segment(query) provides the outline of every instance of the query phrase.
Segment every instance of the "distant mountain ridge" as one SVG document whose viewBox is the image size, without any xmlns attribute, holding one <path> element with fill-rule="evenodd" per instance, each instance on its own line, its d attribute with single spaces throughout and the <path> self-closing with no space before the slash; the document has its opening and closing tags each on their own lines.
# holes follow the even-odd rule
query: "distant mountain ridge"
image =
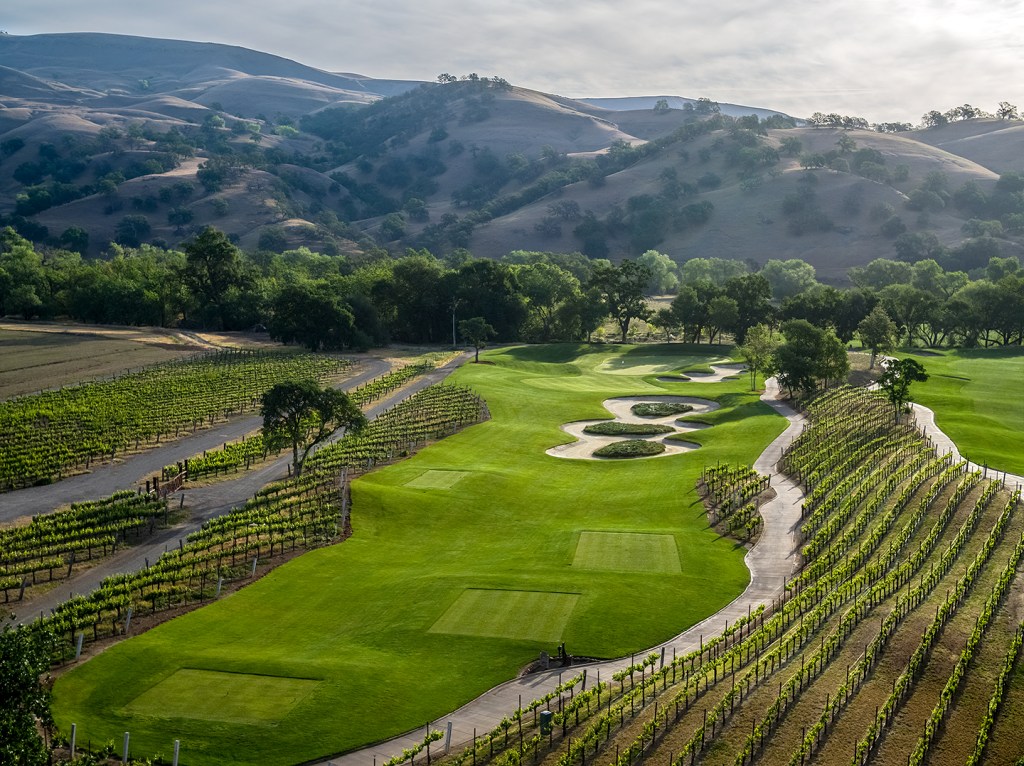
<svg viewBox="0 0 1024 766">
<path fill-rule="evenodd" d="M 413 246 L 441 254 L 462 247 L 479 256 L 499 257 L 514 249 L 580 251 L 592 257 L 624 258 L 655 247 L 680 262 L 699 255 L 742 259 L 804 258 L 826 279 L 843 280 L 848 267 L 891 255 L 898 235 L 912 235 L 929 245 L 955 246 L 971 231 L 983 231 L 1007 253 L 1021 253 L 1019 219 L 967 225 L 987 213 L 983 203 L 1003 173 L 1024 171 L 1024 122 L 974 119 L 932 129 L 894 134 L 806 126 L 776 110 L 673 96 L 570 98 L 515 86 L 498 77 L 465 76 L 440 83 L 385 79 L 316 69 L 286 58 L 230 45 L 89 33 L 23 36 L 0 35 L 0 216 L 31 239 L 99 256 L 112 241 L 176 246 L 207 224 L 221 228 L 245 247 L 278 250 L 303 246 L 358 258 L 382 246 L 397 254 Z M 974 183 L 972 205 L 959 206 L 955 191 Z"/>
</svg>

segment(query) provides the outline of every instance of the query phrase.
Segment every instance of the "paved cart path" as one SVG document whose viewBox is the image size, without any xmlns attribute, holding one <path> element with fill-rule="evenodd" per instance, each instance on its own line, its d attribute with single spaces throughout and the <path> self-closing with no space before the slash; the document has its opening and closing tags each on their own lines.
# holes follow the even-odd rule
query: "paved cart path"
<svg viewBox="0 0 1024 766">
<path fill-rule="evenodd" d="M 699 648 L 703 636 L 712 636 L 763 604 L 769 604 L 783 593 L 785 581 L 796 571 L 798 564 L 798 545 L 797 536 L 803 492 L 797 485 L 777 471 L 776 466 L 784 450 L 802 431 L 806 419 L 779 399 L 779 390 L 775 380 L 771 378 L 761 399 L 790 422 L 788 428 L 769 445 L 755 463 L 755 469 L 771 477 L 771 485 L 776 491 L 776 497 L 761 507 L 764 523 L 759 540 L 747 553 L 745 561 L 751 573 L 751 580 L 744 592 L 727 606 L 668 641 L 637 653 L 636 658 L 663 651 L 667 662 L 674 653 L 681 655 Z M 534 673 L 512 680 L 493 688 L 465 705 L 431 724 L 431 728 L 445 731 L 450 721 L 452 727 L 451 748 L 456 751 L 472 741 L 474 730 L 480 734 L 489 731 L 518 708 L 520 698 L 525 705 L 551 691 L 558 685 L 563 674 L 567 677 L 579 671 L 578 667 Z M 375 745 L 322 761 L 337 766 L 372 766 L 422 742 L 426 730 L 421 728 Z M 632 657 L 622 658 L 587 665 L 588 679 L 610 679 L 615 672 L 631 665 Z M 441 749 L 444 740 L 433 747 Z"/>
</svg>

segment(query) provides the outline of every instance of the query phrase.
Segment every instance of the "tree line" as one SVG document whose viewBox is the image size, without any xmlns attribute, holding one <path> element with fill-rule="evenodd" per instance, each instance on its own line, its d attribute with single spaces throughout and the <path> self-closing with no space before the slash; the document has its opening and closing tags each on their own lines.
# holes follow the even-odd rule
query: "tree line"
<svg viewBox="0 0 1024 766">
<path fill-rule="evenodd" d="M 354 265 L 345 258 L 314 253 L 305 248 L 278 253 L 243 253 L 223 232 L 207 227 L 177 250 L 115 247 L 107 260 L 89 260 L 67 250 L 40 251 L 10 228 L 0 231 L 0 314 L 33 318 L 67 318 L 85 322 L 228 330 L 267 329 L 274 339 L 318 349 L 364 348 L 393 342 L 458 343 L 460 322 L 479 317 L 492 329 L 487 334 L 501 342 L 586 341 L 608 318 L 614 321 L 619 339 L 625 341 L 643 319 L 658 332 L 694 343 L 731 339 L 742 345 L 750 328 L 799 319 L 832 332 L 844 345 L 852 341 L 861 322 L 878 306 L 895 325 L 897 343 L 966 346 L 1020 344 L 1024 335 L 1024 271 L 1016 257 L 993 257 L 972 272 L 948 271 L 932 257 L 909 262 L 879 258 L 848 273 L 853 285 L 844 289 L 819 283 L 812 265 L 800 260 L 770 260 L 765 264 L 699 257 L 679 265 L 654 249 L 618 264 L 573 253 L 514 251 L 499 260 L 477 259 L 463 249 L 440 260 L 427 250 L 409 250 L 400 258 L 379 257 Z M 646 297 L 675 291 L 671 304 L 653 311 Z"/>
</svg>

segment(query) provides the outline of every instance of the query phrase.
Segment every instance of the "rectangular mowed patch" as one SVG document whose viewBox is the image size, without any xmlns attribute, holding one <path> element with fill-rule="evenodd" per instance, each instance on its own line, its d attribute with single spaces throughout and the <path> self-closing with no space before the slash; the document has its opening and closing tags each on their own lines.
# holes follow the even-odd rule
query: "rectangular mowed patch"
<svg viewBox="0 0 1024 766">
<path fill-rule="evenodd" d="M 550 642 L 559 641 L 579 597 L 577 593 L 480 589 L 467 589 L 459 597 L 432 626 L 428 632 L 436 633 Z"/>
<path fill-rule="evenodd" d="M 428 470 L 418 476 L 406 482 L 405 486 L 413 488 L 432 489 L 448 489 L 453 487 L 462 479 L 469 475 L 472 472 L 449 470 Z"/>
<path fill-rule="evenodd" d="M 681 572 L 678 550 L 673 535 L 618 532 L 584 531 L 580 535 L 572 565 L 577 568 L 590 570 L 666 574 L 676 574 Z"/>
<path fill-rule="evenodd" d="M 167 718 L 172 717 L 245 724 L 274 724 L 284 718 L 297 705 L 313 691 L 320 682 L 314 679 L 291 678 L 182 668 L 137 697 L 124 708 L 125 713 Z"/>
</svg>

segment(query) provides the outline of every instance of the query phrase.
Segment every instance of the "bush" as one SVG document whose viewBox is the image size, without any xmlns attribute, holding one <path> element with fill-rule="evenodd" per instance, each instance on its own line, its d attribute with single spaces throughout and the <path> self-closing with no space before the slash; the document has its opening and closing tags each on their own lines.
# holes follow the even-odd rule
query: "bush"
<svg viewBox="0 0 1024 766">
<path fill-rule="evenodd" d="M 639 436 L 646 436 L 669 433 L 675 430 L 669 426 L 654 424 L 643 424 L 625 423 L 613 421 L 590 425 L 584 427 L 584 433 L 595 435 L 614 436 L 626 435 Z"/>
<path fill-rule="evenodd" d="M 670 402 L 644 402 L 635 404 L 631 408 L 631 412 L 638 417 L 663 417 L 671 415 L 679 415 L 692 411 L 693 407 L 687 404 Z"/>
<path fill-rule="evenodd" d="M 593 455 L 597 457 L 622 458 L 644 457 L 662 454 L 666 448 L 663 443 L 634 439 L 610 444 L 595 450 Z"/>
</svg>

